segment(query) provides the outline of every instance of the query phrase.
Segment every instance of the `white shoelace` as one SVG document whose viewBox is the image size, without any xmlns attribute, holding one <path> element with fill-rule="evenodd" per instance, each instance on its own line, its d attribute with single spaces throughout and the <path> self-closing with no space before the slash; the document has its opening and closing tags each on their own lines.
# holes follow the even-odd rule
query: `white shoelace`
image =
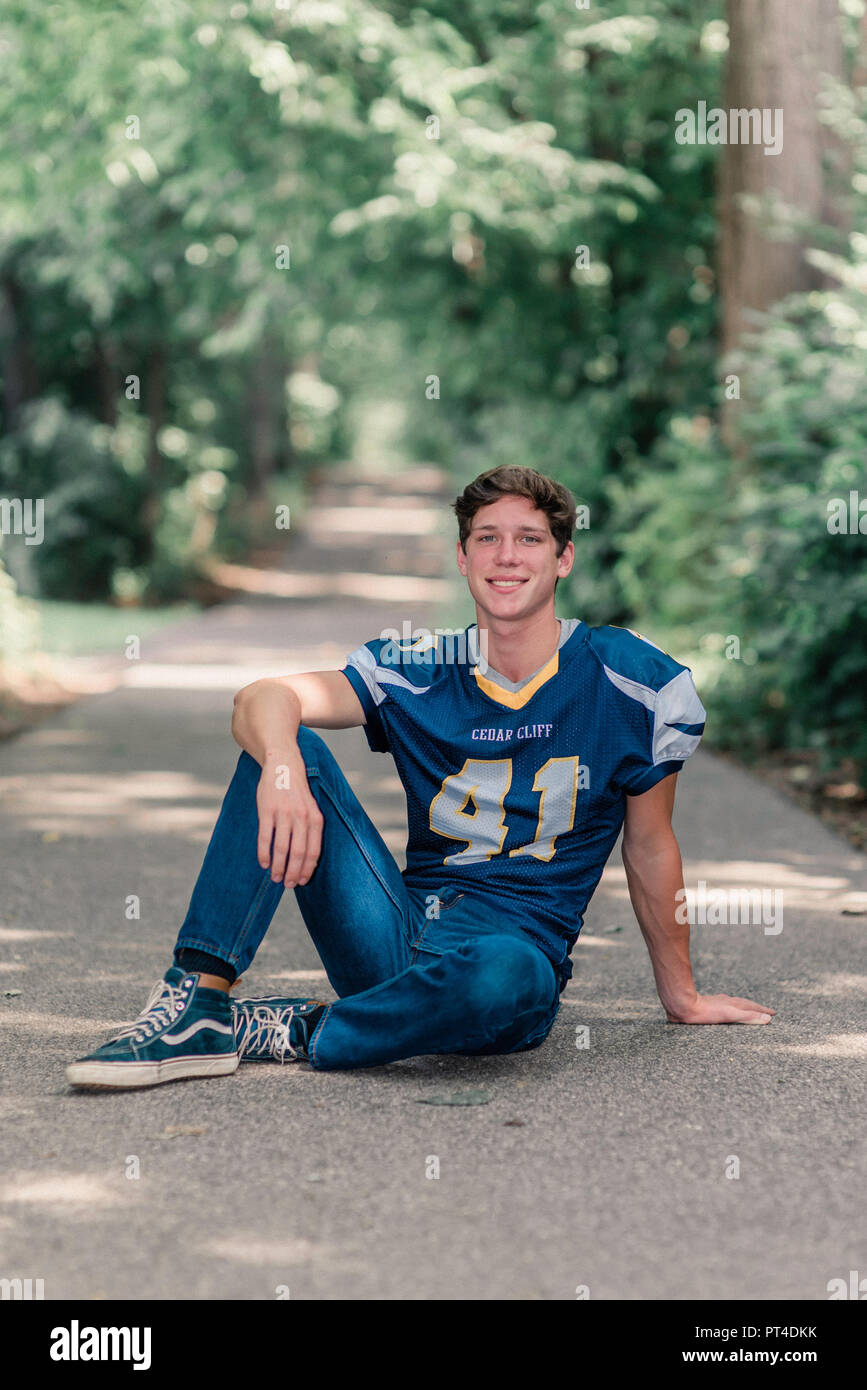
<svg viewBox="0 0 867 1390">
<path fill-rule="evenodd" d="M 267 1005 L 258 1005 L 249 1010 L 244 1010 L 244 1023 L 247 1032 L 238 1048 L 239 1060 L 255 1041 L 257 1048 L 264 1045 L 272 1056 L 279 1058 L 281 1063 L 285 1062 L 287 1053 L 292 1058 L 296 1058 L 298 1054 L 290 1039 L 290 1025 L 296 1009 L 292 1006 L 288 1006 L 281 1010 Z"/>
<path fill-rule="evenodd" d="M 135 1034 L 137 1041 L 144 1041 L 150 1038 L 157 1030 L 169 1025 L 182 1010 L 186 992 L 181 988 L 170 984 L 163 980 L 158 980 L 154 985 L 144 1009 L 136 1020 L 125 1027 L 116 1035 L 116 1039 Z"/>
</svg>

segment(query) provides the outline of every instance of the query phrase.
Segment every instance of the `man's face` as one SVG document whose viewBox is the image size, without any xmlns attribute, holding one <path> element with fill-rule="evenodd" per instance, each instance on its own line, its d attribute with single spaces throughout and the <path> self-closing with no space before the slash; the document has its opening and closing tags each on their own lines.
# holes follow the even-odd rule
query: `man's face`
<svg viewBox="0 0 867 1390">
<path fill-rule="evenodd" d="M 465 549 L 458 542 L 457 559 L 459 570 L 467 579 L 470 591 L 480 611 L 493 618 L 524 618 L 553 603 L 555 581 L 571 572 L 575 548 L 570 540 L 559 557 L 546 514 L 536 509 L 529 499 L 509 494 L 479 509 L 473 518 Z"/>
</svg>

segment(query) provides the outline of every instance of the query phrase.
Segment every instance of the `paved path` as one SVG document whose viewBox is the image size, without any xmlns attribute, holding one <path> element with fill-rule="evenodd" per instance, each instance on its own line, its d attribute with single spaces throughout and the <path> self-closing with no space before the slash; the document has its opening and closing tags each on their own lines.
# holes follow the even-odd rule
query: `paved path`
<svg viewBox="0 0 867 1390">
<path fill-rule="evenodd" d="M 512 1057 L 415 1059 L 357 1073 L 314 1073 L 305 1065 L 244 1067 L 232 1078 L 109 1095 L 71 1092 L 63 1066 L 137 1013 L 165 966 L 238 751 L 228 732 L 233 690 L 262 673 L 341 665 L 346 652 L 391 624 L 455 625 L 444 585 L 452 525 L 431 529 L 432 504 L 450 496 L 446 481 L 429 470 L 378 480 L 333 480 L 318 493 L 309 530 L 272 584 L 288 596 L 231 603 L 148 640 L 139 663 L 118 662 L 124 684 L 72 707 L 51 723 L 0 747 L 0 978 L 0 1039 L 0 1277 L 44 1278 L 46 1298 L 270 1299 L 285 1285 L 294 1299 L 573 1299 L 580 1284 L 596 1299 L 825 1298 L 828 1279 L 867 1267 L 864 1226 L 865 916 L 844 913 L 867 904 L 867 859 L 753 778 L 700 751 L 681 776 L 675 819 L 689 884 L 780 887 L 785 894 L 784 930 L 766 935 L 761 925 L 695 926 L 692 945 L 699 989 L 748 994 L 779 1009 L 769 1028 L 667 1026 L 615 849 L 574 954 L 575 972 L 550 1039 L 541 1049 Z M 291 894 L 286 895 L 241 992 L 329 992 Z M 398 858 L 403 848 L 403 801 L 390 759 L 370 753 L 359 730 L 327 737 Z M 491 1094 L 490 1103 L 456 1108 L 418 1102 L 475 1088 Z M 141 920 L 126 920 L 125 901 L 140 897 Z M 589 1025 L 590 1048 L 576 1048 L 577 1026 Z M 311 595 L 303 577 L 308 565 L 320 578 Z"/>
</svg>

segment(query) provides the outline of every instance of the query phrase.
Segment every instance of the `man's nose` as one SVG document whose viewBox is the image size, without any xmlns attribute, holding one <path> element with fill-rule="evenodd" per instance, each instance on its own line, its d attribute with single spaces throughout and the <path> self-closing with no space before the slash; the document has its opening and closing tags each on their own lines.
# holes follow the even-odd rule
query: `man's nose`
<svg viewBox="0 0 867 1390">
<path fill-rule="evenodd" d="M 498 561 L 507 565 L 512 565 L 520 563 L 520 558 L 517 553 L 517 548 L 513 539 L 509 537 L 503 537 L 498 548 Z"/>
</svg>

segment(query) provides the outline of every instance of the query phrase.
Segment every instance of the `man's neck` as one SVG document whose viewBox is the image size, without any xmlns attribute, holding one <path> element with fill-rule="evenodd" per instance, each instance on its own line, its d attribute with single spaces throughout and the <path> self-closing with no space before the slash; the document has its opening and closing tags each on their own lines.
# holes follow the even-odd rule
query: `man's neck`
<svg viewBox="0 0 867 1390">
<path fill-rule="evenodd" d="M 477 610 L 477 621 L 482 649 L 491 668 L 512 682 L 519 682 L 531 675 L 547 663 L 557 650 L 560 634 L 560 624 L 552 610 L 531 617 L 520 623 L 505 622 L 487 618 Z M 482 633 L 486 634 L 487 648 L 485 648 Z"/>
</svg>

